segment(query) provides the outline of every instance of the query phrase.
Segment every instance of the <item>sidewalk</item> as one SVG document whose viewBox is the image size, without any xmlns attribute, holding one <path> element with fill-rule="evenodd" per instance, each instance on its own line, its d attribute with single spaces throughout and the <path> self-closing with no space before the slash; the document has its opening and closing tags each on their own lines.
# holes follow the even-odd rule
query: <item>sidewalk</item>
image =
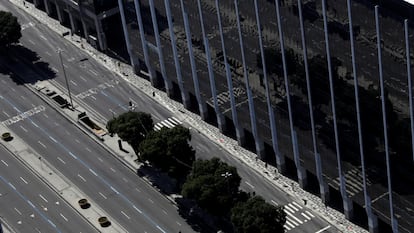
<svg viewBox="0 0 414 233">
<path fill-rule="evenodd" d="M 326 209 L 320 198 L 301 189 L 298 183 L 285 177 L 278 173 L 276 168 L 256 160 L 257 155 L 239 146 L 236 141 L 221 134 L 218 129 L 202 121 L 201 117 L 187 110 L 179 103 L 168 98 L 167 94 L 156 89 L 147 81 L 134 74 L 131 67 L 101 53 L 85 42 L 85 40 L 77 36 L 66 36 L 65 38 L 70 42 L 87 53 L 104 66 L 124 79 L 168 109 L 179 119 L 198 131 L 227 150 L 227 151 L 259 173 L 270 182 L 293 197 L 298 201 L 302 201 L 303 198 L 308 200 L 307 207 L 316 212 L 328 222 L 344 232 L 357 232 L 367 232 L 366 230 L 346 220 L 343 214 L 329 207 Z M 135 158 L 132 154 L 132 149 L 123 143 L 124 148 L 131 153 L 122 152 L 118 147 L 118 138 L 105 135 L 102 141 L 95 139 L 102 145 L 110 151 L 125 164 L 132 169 L 136 169 L 139 165 L 134 162 Z M 28 3 L 24 7 L 22 2 L 17 0 L 8 0 L 12 3 L 38 19 L 40 23 L 47 25 L 52 30 L 60 34 L 69 30 L 61 25 L 55 20 L 48 17 L 46 13 L 34 8 L 32 4 Z M 69 118 L 76 121 L 72 113 L 64 110 L 64 114 Z M 37 83 L 40 85 L 52 87 L 46 83 Z M 155 96 L 151 95 L 155 91 Z"/>
</svg>

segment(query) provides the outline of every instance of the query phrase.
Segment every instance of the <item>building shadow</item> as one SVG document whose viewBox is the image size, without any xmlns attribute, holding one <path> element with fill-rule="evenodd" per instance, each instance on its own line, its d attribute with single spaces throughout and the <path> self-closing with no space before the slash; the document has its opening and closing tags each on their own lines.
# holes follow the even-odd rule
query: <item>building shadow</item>
<svg viewBox="0 0 414 233">
<path fill-rule="evenodd" d="M 7 75 L 18 85 L 29 84 L 33 84 L 40 81 L 56 78 L 56 72 L 49 65 L 49 63 L 42 61 L 39 55 L 35 52 L 21 45 L 13 45 L 6 48 L 3 48 L 0 53 L 0 61 L 3 67 L 0 69 L 0 73 Z"/>
</svg>

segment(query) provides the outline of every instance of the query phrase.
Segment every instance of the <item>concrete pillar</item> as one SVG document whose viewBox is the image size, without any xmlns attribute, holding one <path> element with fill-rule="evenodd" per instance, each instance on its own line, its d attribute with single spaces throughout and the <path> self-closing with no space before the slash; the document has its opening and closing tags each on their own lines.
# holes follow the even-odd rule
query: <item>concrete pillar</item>
<svg viewBox="0 0 414 233">
<path fill-rule="evenodd" d="M 145 64 L 148 70 L 152 86 L 158 86 L 158 81 L 156 76 L 155 71 L 151 65 L 149 56 L 148 51 L 148 46 L 147 42 L 145 38 L 145 35 L 141 11 L 141 6 L 138 0 L 134 0 L 134 2 L 136 10 L 136 15 L 139 27 L 139 31 L 140 35 L 142 49 L 143 49 Z"/>
<path fill-rule="evenodd" d="M 173 28 L 173 24 L 170 5 L 170 1 L 168 0 L 164 0 L 164 2 L 166 10 L 167 18 L 169 30 L 170 38 L 173 54 L 174 61 L 176 69 L 176 73 L 179 87 L 181 92 L 182 101 L 185 108 L 189 109 L 191 105 L 189 95 L 187 90 L 185 90 L 184 85 L 181 69 L 180 62 L 176 45 L 176 40 Z"/>
<path fill-rule="evenodd" d="M 236 135 L 237 141 L 239 146 L 244 146 L 246 142 L 245 138 L 245 134 L 244 129 L 240 126 L 236 126 L 235 131 L 236 129 Z"/>
<path fill-rule="evenodd" d="M 263 143 L 258 136 L 256 121 L 256 115 L 254 107 L 254 102 L 252 94 L 250 87 L 247 68 L 246 60 L 244 50 L 243 38 L 242 33 L 239 14 L 238 5 L 238 0 L 234 0 L 234 4 L 235 8 L 238 32 L 240 47 L 241 54 L 243 67 L 243 72 L 248 100 L 250 117 L 250 122 L 252 130 L 253 136 L 255 140 L 256 147 L 256 151 L 259 156 L 263 154 L 262 150 L 260 145 Z"/>
<path fill-rule="evenodd" d="M 64 21 L 62 9 L 58 2 L 56 1 L 55 0 L 56 9 L 59 22 L 62 24 Z"/>
<path fill-rule="evenodd" d="M 150 5 L 150 9 L 155 37 L 156 41 L 157 51 L 159 59 L 160 65 L 161 73 L 163 77 L 165 89 L 168 96 L 171 97 L 173 96 L 173 88 L 172 83 L 167 74 L 164 59 L 160 37 L 159 29 L 158 28 L 158 24 L 156 16 L 156 13 L 154 5 L 153 0 L 149 0 Z"/>
<path fill-rule="evenodd" d="M 315 162 L 316 166 L 317 178 L 319 183 L 320 195 L 323 203 L 328 204 L 330 198 L 329 197 L 329 188 L 323 177 L 322 170 L 322 163 L 319 152 L 318 154 L 317 152 L 315 155 Z"/>
<path fill-rule="evenodd" d="M 131 45 L 129 37 L 129 31 L 128 33 L 126 22 L 124 9 L 122 0 L 118 0 L 118 4 L 121 16 L 121 20 L 124 34 L 125 41 L 128 53 L 130 58 L 131 66 L 132 66 L 134 71 L 136 71 L 137 67 L 139 67 L 139 62 L 132 52 Z M 85 26 L 83 20 L 82 23 L 84 26 L 84 30 L 85 28 Z"/>
<path fill-rule="evenodd" d="M 76 32 L 77 30 L 77 29 L 74 17 L 71 10 L 69 8 L 68 10 L 69 18 L 72 32 Z"/>
<path fill-rule="evenodd" d="M 345 198 L 343 197 L 344 214 L 346 218 L 346 219 L 351 220 L 352 220 L 354 216 L 353 215 L 353 203 L 350 198 Z"/>
<path fill-rule="evenodd" d="M 377 233 L 379 232 L 378 225 L 378 217 L 370 211 L 370 213 L 368 213 L 368 222 L 369 232 L 372 233 Z"/>
<path fill-rule="evenodd" d="M 46 13 L 50 16 L 51 12 L 50 5 L 48 0 L 44 0 L 44 4 Z"/>
<path fill-rule="evenodd" d="M 34 5 L 37 9 L 39 7 L 40 3 L 41 0 L 33 0 Z"/>
<path fill-rule="evenodd" d="M 96 16 L 94 20 L 95 21 L 95 25 L 97 34 L 97 38 L 99 46 L 99 48 L 101 51 L 105 51 L 107 48 L 106 37 L 104 31 L 103 33 L 102 22 L 100 18 L 99 20 Z"/>
<path fill-rule="evenodd" d="M 184 21 L 184 25 L 186 36 L 187 45 L 189 53 L 189 57 L 191 66 L 192 76 L 194 87 L 195 93 L 197 100 L 199 108 L 200 114 L 203 120 L 206 120 L 208 114 L 207 107 L 205 102 L 201 96 L 199 84 L 199 79 L 197 73 L 196 64 L 193 51 L 193 45 L 191 39 L 192 38 L 188 19 L 188 16 L 184 9 L 184 5 L 183 0 L 181 0 L 181 8 Z"/>
</svg>

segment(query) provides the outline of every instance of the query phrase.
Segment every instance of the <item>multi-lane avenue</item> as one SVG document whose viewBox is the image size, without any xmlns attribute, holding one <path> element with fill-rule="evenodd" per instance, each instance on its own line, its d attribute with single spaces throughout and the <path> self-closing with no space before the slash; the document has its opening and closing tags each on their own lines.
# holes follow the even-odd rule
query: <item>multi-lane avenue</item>
<svg viewBox="0 0 414 233">
<path fill-rule="evenodd" d="M 31 117 L 8 126 L 68 179 L 82 190 L 129 232 L 193 232 L 179 215 L 176 208 L 160 194 L 123 165 L 108 152 L 66 120 L 57 112 L 48 106 L 23 85 L 18 85 L 9 77 L 1 76 L 0 121 L 4 121 L 18 114 L 40 106 L 44 109 Z M 24 78 L 46 79 L 65 92 L 65 82 L 56 49 L 63 49 L 62 56 L 73 98 L 92 115 L 103 123 L 114 115 L 127 110 L 128 101 L 133 101 L 138 111 L 145 111 L 152 114 L 156 123 L 170 120 L 173 115 L 167 109 L 114 74 L 80 50 L 43 25 L 38 24 L 33 18 L 22 14 L 6 2 L 5 6 L 18 16 L 21 24 L 25 25 L 21 42 L 23 46 L 36 53 L 49 67 L 55 74 L 55 78 L 43 67 L 32 68 L 36 65 L 20 54 L 10 54 L 15 63 L 3 60 L 3 68 L 20 75 Z M 197 156 L 204 158 L 218 157 L 237 167 L 243 179 L 242 188 L 264 196 L 269 202 L 286 206 L 288 222 L 285 228 L 291 232 L 316 232 L 326 227 L 325 232 L 337 232 L 336 228 L 330 225 L 302 204 L 300 200 L 296 200 L 263 179 L 260 175 L 225 151 L 219 146 L 201 134 L 193 132 L 192 143 L 197 151 Z M 36 77 L 23 77 L 30 71 L 35 71 Z"/>
</svg>

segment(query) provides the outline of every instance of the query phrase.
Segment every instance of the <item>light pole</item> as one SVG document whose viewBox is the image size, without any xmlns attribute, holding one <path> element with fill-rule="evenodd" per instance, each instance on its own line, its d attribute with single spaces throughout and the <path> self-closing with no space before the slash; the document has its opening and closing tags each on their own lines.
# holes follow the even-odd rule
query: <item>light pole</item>
<svg viewBox="0 0 414 233">
<path fill-rule="evenodd" d="M 74 107 L 72 99 L 70 90 L 68 81 L 65 70 L 63 63 L 63 60 L 61 54 L 62 50 L 61 49 L 57 49 L 59 50 L 56 52 L 58 52 L 60 61 L 62 68 L 63 73 L 65 80 L 68 92 L 68 95 L 70 100 L 70 104 L 73 110 Z"/>
</svg>

